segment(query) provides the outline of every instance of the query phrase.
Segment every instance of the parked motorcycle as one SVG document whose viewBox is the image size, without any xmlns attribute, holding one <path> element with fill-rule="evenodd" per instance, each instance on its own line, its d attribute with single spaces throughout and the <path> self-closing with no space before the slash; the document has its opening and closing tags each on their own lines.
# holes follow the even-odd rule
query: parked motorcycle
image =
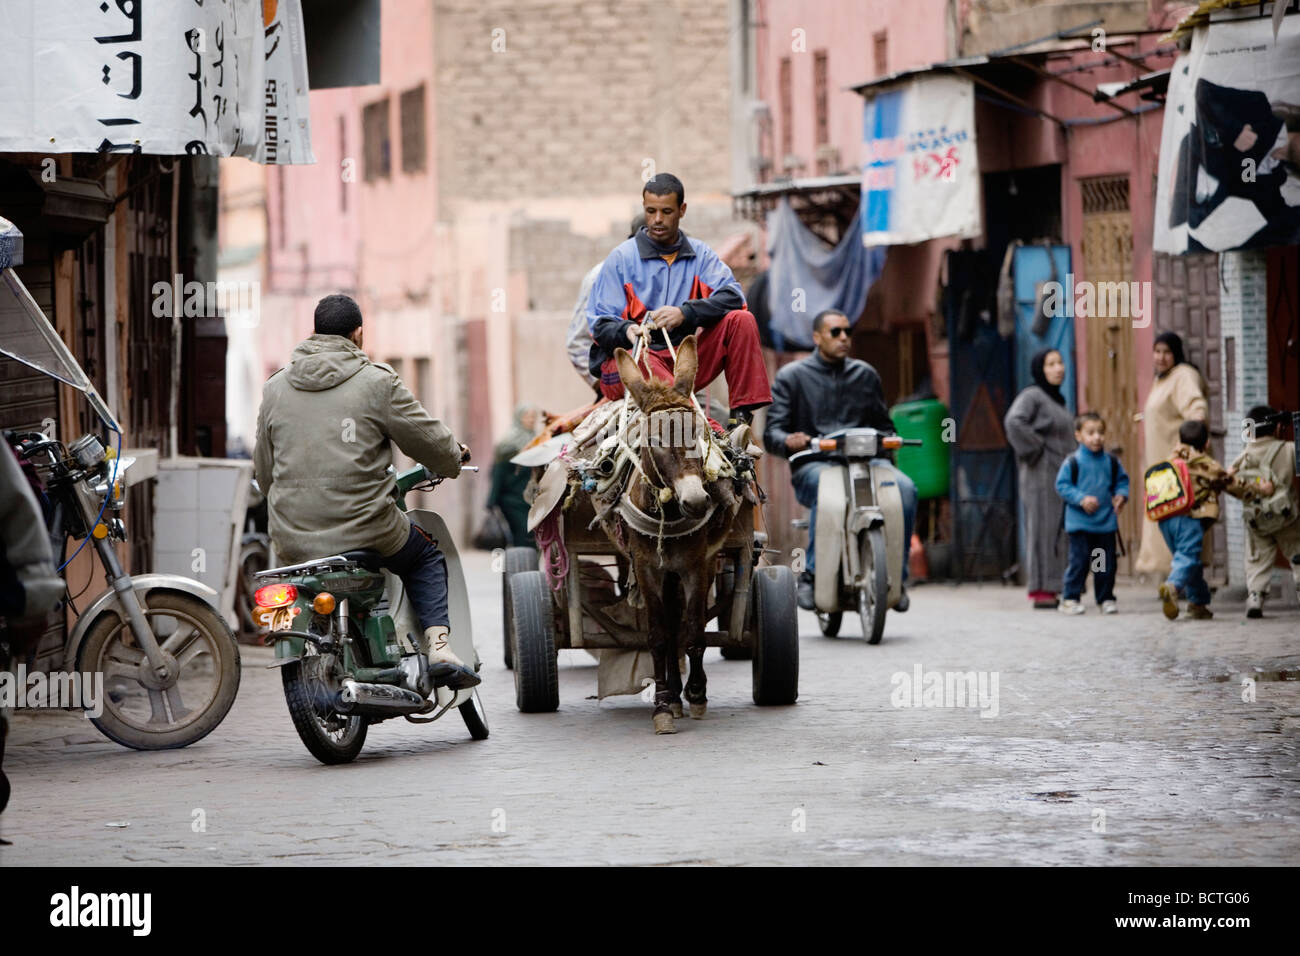
<svg viewBox="0 0 1300 956">
<path fill-rule="evenodd" d="M 908 445 L 922 445 L 921 439 L 905 439 L 865 427 L 840 430 L 812 440 L 806 450 L 790 455 L 790 463 L 819 457 L 834 462 L 819 476 L 815 546 L 814 601 L 821 632 L 828 637 L 838 634 L 844 610 L 858 611 L 868 644 L 878 644 L 883 635 L 886 609 L 896 605 L 902 592 L 903 518 L 902 500 L 892 475 L 879 467 L 884 453 Z M 807 528 L 806 520 L 794 524 Z"/>
<path fill-rule="evenodd" d="M 260 622 L 269 628 L 268 643 L 273 642 L 286 700 L 294 727 L 308 751 L 325 765 L 349 763 L 362 750 L 369 725 L 400 716 L 414 723 L 429 723 L 442 717 L 453 707 L 459 711 L 473 740 L 484 740 L 489 733 L 485 712 L 476 689 L 453 690 L 446 684 L 461 672 L 447 665 L 430 665 L 419 622 L 397 576 L 379 567 L 383 556 L 372 550 L 355 550 L 261 572 L 255 576 L 263 585 L 253 594 Z M 451 650 L 477 673 L 482 666 L 473 643 L 467 591 L 455 544 L 442 518 L 432 511 L 408 511 L 408 517 L 438 541 L 447 562 Z M 443 479 L 419 466 L 396 475 L 396 497 L 404 512 L 407 493 L 434 489 Z M 462 466 L 462 471 L 478 471 L 477 466 Z"/>
<path fill-rule="evenodd" d="M 47 524 L 55 555 L 65 554 L 67 538 L 91 544 L 111 585 L 81 610 L 65 644 L 63 670 L 104 675 L 103 714 L 90 720 L 110 739 L 137 750 L 178 749 L 201 739 L 221 723 L 235 700 L 240 680 L 240 657 L 234 634 L 215 606 L 218 593 L 199 582 L 173 574 L 126 575 L 118 559 L 114 542 L 127 540 L 121 513 L 124 503 L 123 476 L 133 462 L 110 453 L 96 435 L 86 434 L 68 446 L 41 433 L 6 434 L 21 461 L 33 465 L 47 498 Z"/>
</svg>

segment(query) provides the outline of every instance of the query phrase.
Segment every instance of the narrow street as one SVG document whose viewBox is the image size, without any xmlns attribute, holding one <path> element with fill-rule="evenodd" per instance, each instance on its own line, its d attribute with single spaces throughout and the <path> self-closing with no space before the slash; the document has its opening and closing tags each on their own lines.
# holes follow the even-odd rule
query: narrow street
<svg viewBox="0 0 1300 956">
<path fill-rule="evenodd" d="M 487 554 L 471 551 L 467 568 L 485 677 L 481 690 L 492 730 L 489 740 L 473 743 L 456 713 L 426 728 L 395 721 L 374 727 L 356 763 L 332 769 L 316 763 L 293 733 L 269 649 L 243 647 L 243 682 L 233 709 L 217 731 L 187 750 L 145 753 L 122 749 L 70 712 L 21 713 L 14 720 L 5 768 L 13 782 L 13 800 L 3 818 L 3 865 L 238 864 L 1000 864 L 1137 865 L 1292 864 L 1300 845 L 1298 609 L 1276 601 L 1263 621 L 1246 621 L 1239 606 L 1223 605 L 1212 622 L 1166 622 L 1148 589 L 1120 588 L 1117 617 L 1031 612 L 1020 590 L 976 584 L 918 586 L 908 615 L 890 614 L 883 644 L 866 647 L 849 617 L 839 639 L 822 638 L 812 615 L 802 613 L 800 700 L 793 708 L 757 708 L 750 699 L 750 664 L 707 653 L 710 705 L 707 720 L 681 720 L 676 736 L 655 737 L 648 705 L 633 697 L 595 701 L 595 663 L 584 652 L 562 651 L 560 712 L 526 716 L 515 711 L 512 676 L 501 664 L 500 584 Z M 981 707 L 895 707 L 916 670 L 984 673 L 990 699 Z M 1241 678 L 1259 670 L 1253 703 Z"/>
</svg>

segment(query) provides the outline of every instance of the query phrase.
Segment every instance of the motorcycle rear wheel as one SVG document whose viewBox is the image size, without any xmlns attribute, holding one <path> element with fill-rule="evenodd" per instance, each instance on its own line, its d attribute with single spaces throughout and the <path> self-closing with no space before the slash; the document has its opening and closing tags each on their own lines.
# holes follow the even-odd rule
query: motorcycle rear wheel
<svg viewBox="0 0 1300 956">
<path fill-rule="evenodd" d="M 240 658 L 237 640 L 223 617 L 209 604 L 195 596 L 176 592 L 156 591 L 141 600 L 143 612 L 162 648 L 181 670 L 170 688 L 151 688 L 140 679 L 148 665 L 128 623 L 115 613 L 105 613 L 92 625 L 77 652 L 77 671 L 104 674 L 103 714 L 89 718 L 100 731 L 119 744 L 142 751 L 181 748 L 202 739 L 220 724 L 234 703 L 240 681 Z"/>
<path fill-rule="evenodd" d="M 326 765 L 338 765 L 351 762 L 360 752 L 367 736 L 368 724 L 363 716 L 337 714 L 333 709 L 335 687 L 321 672 L 322 658 L 309 643 L 302 659 L 281 668 L 285 697 L 295 729 L 303 743 L 314 757 Z"/>
</svg>

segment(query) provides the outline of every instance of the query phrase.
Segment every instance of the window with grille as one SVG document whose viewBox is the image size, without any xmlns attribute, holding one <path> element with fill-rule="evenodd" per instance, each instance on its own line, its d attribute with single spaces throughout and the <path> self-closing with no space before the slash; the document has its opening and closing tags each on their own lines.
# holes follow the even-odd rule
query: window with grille
<svg viewBox="0 0 1300 956">
<path fill-rule="evenodd" d="M 401 94 L 399 104 L 402 158 L 402 171 L 408 173 L 422 172 L 425 168 L 426 139 L 425 124 L 425 88 L 423 84 Z"/>
<path fill-rule="evenodd" d="M 875 72 L 877 76 L 884 76 L 888 71 L 888 44 L 887 31 L 881 31 L 873 34 L 873 51 Z"/>
<path fill-rule="evenodd" d="M 829 142 L 828 69 L 828 53 L 824 50 L 814 52 L 814 98 L 816 138 L 815 145 L 820 146 Z"/>
<path fill-rule="evenodd" d="M 1123 212 L 1129 210 L 1129 180 L 1126 175 L 1085 178 L 1080 180 L 1080 185 L 1084 215 L 1112 212 Z"/>
<path fill-rule="evenodd" d="M 779 71 L 779 100 L 781 131 L 781 151 L 782 157 L 790 155 L 793 151 L 792 106 L 792 63 L 791 58 L 785 57 L 780 60 Z"/>
<path fill-rule="evenodd" d="M 389 97 L 363 107 L 363 128 L 364 150 L 363 174 L 365 181 L 372 182 L 380 178 L 388 178 L 391 173 L 391 145 L 389 123 Z"/>
</svg>

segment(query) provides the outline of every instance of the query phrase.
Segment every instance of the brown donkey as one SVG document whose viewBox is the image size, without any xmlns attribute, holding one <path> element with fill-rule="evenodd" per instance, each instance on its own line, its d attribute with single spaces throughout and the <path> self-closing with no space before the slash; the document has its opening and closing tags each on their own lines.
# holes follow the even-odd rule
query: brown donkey
<svg viewBox="0 0 1300 956">
<path fill-rule="evenodd" d="M 637 586 L 645 599 L 649 623 L 649 640 L 655 671 L 654 729 L 659 734 L 674 733 L 674 717 L 682 716 L 682 677 L 678 658 L 684 649 L 690 661 L 689 677 L 684 690 L 692 718 L 703 718 L 707 707 L 706 678 L 702 664 L 708 592 L 713 581 L 717 555 L 724 543 L 737 503 L 726 482 L 707 482 L 697 440 L 698 429 L 707 428 L 691 401 L 698 364 L 695 335 L 691 335 L 677 349 L 674 383 L 645 378 L 627 350 L 616 349 L 616 363 L 627 395 L 644 414 L 646 426 L 637 454 L 638 465 L 624 492 L 624 503 L 632 506 L 635 523 L 616 511 L 601 522 L 612 543 L 624 540 Z M 615 523 L 625 526 L 624 537 Z"/>
</svg>

